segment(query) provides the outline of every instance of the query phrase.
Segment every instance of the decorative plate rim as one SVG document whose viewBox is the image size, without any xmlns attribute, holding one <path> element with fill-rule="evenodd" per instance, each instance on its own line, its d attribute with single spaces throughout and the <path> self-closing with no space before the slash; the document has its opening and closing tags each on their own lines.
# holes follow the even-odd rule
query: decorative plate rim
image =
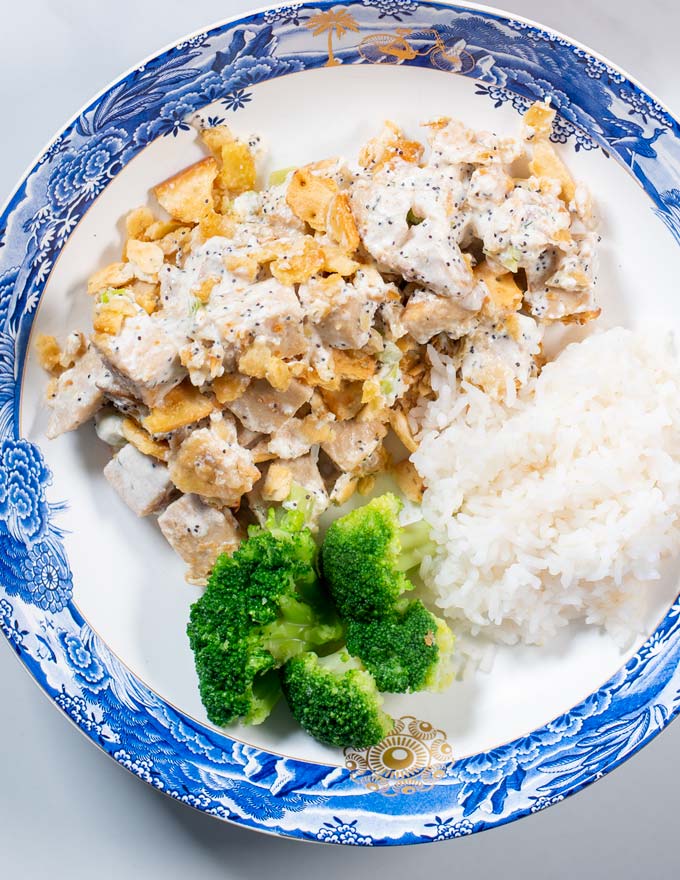
<svg viewBox="0 0 680 880">
<path fill-rule="evenodd" d="M 139 67 L 144 66 L 155 58 L 173 49 L 178 43 L 186 41 L 203 33 L 209 33 L 243 21 L 245 17 L 258 16 L 269 10 L 277 10 L 284 9 L 292 4 L 282 3 L 258 5 L 249 13 L 227 17 L 187 33 L 175 40 L 167 43 L 147 55 L 136 64 L 129 67 L 118 76 L 111 80 L 82 104 L 79 108 L 34 155 L 21 173 L 16 184 L 11 188 L 8 195 L 0 205 L 0 218 L 4 215 L 10 203 L 26 179 L 42 157 L 79 117 L 91 107 L 114 86 L 123 81 Z M 589 45 L 578 40 L 551 26 L 546 26 L 534 19 L 510 12 L 501 6 L 493 6 L 468 0 L 432 0 L 431 5 L 483 12 L 491 15 L 522 22 L 531 27 L 549 32 L 576 47 L 585 51 L 622 75 L 661 106 L 670 117 L 677 117 L 668 104 L 625 68 L 610 59 L 609 56 L 593 49 Z M 341 2 L 336 3 L 329 0 L 320 0 L 317 5 L 340 6 Z"/>
<path fill-rule="evenodd" d="M 176 103 L 195 110 L 214 100 L 208 91 L 188 95 L 184 68 L 201 78 L 200 90 L 216 69 L 231 75 L 240 63 L 247 84 L 321 66 L 318 54 L 277 51 L 285 43 L 285 27 L 276 27 L 277 20 L 299 24 L 299 14 L 312 11 L 353 10 L 363 29 L 379 29 L 418 14 L 443 38 L 449 25 L 439 19 L 451 15 L 450 25 L 465 16 L 470 27 L 466 33 L 528 37 L 520 42 L 526 67 L 548 59 L 542 41 L 571 61 L 580 57 L 593 84 L 605 76 L 610 84 L 631 87 L 628 120 L 610 113 L 606 123 L 622 137 L 607 139 L 603 116 L 591 116 L 563 90 L 557 103 L 568 123 L 563 137 L 571 137 L 584 116 L 597 121 L 602 137 L 597 139 L 641 182 L 657 214 L 680 244 L 680 190 L 677 176 L 659 173 L 660 186 L 638 160 L 656 158 L 653 145 L 663 135 L 668 137 L 680 156 L 679 124 L 668 107 L 622 68 L 601 54 L 551 28 L 502 10 L 469 2 L 414 2 L 414 0 L 327 0 L 259 7 L 174 40 L 113 80 L 73 115 L 30 163 L 0 210 L 0 627 L 26 670 L 45 693 L 93 743 L 131 772 L 171 796 L 215 817 L 274 835 L 345 845 L 409 844 L 449 839 L 507 823 L 557 802 L 605 775 L 658 734 L 680 712 L 680 603 L 677 598 L 645 645 L 601 687 L 561 716 L 504 746 L 448 763 L 428 763 L 408 799 L 395 800 L 384 796 L 406 790 L 391 778 L 285 757 L 234 740 L 186 717 L 131 674 L 89 627 L 72 601 L 72 576 L 55 519 L 62 506 L 47 500 L 51 476 L 38 448 L 18 435 L 17 412 L 26 357 L 26 341 L 37 305 L 58 255 L 90 204 L 136 153 L 126 154 L 122 142 L 133 122 L 148 142 L 176 131 L 152 128 L 158 120 L 151 112 L 142 125 L 124 100 L 137 87 L 137 98 L 155 113 L 162 106 L 153 91 L 155 76 L 172 83 L 163 99 L 176 95 Z M 431 726 L 407 715 L 399 723 L 427 760 L 446 753 Z M 487 91 L 494 100 L 527 100 L 528 86 L 506 89 L 508 76 L 489 47 L 481 46 L 491 61 Z M 90 147 L 109 157 L 105 181 L 88 179 L 88 169 L 77 165 Z M 39 195 L 48 200 L 44 215 L 31 221 L 21 214 Z M 209 41 L 230 38 L 221 70 Z M 45 223 L 58 242 L 47 250 L 37 241 Z M 27 248 L 18 266 L 6 257 L 17 249 L 13 236 Z M 23 493 L 24 507 L 13 508 L 8 487 Z M 257 62 L 270 74 L 249 81 L 248 72 Z M 581 98 L 588 81 L 576 81 L 572 89 Z M 149 728 L 141 732 L 135 720 L 143 714 Z M 206 65 L 190 68 L 191 60 L 206 59 Z M 165 121 L 181 128 L 183 116 Z M 406 807 L 401 813 L 386 808 L 396 803 Z M 342 50 L 351 61 L 357 46 Z M 22 220 L 22 234 L 9 226 Z M 144 84 L 147 67 L 155 74 Z M 33 627 L 41 610 L 47 614 Z"/>
</svg>

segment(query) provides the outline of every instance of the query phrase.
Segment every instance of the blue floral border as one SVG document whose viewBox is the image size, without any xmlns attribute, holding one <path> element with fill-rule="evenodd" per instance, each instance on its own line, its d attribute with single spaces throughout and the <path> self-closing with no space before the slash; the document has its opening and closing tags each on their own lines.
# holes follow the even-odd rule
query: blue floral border
<svg viewBox="0 0 680 880">
<path fill-rule="evenodd" d="M 677 121 L 658 102 L 599 57 L 548 30 L 473 7 L 391 0 L 363 0 L 340 5 L 326 2 L 288 4 L 220 25 L 176 44 L 126 75 L 91 103 L 52 143 L 16 189 L 0 219 L 0 628 L 32 675 L 59 707 L 112 758 L 154 787 L 203 811 L 249 827 L 298 838 L 357 845 L 416 843 L 464 836 L 543 809 L 606 774 L 656 735 L 680 711 L 680 604 L 676 602 L 651 638 L 609 682 L 572 710 L 529 735 L 494 750 L 453 762 L 433 790 L 396 799 L 363 790 L 344 768 L 306 763 L 248 746 L 189 719 L 163 701 L 127 670 L 94 634 L 72 603 L 72 579 L 58 524 L 59 506 L 48 500 L 51 476 L 38 447 L 19 437 L 18 410 L 29 329 L 49 274 L 67 239 L 99 193 L 146 144 L 158 137 L 172 137 L 187 126 L 186 116 L 210 104 L 209 124 L 217 124 L 253 99 L 256 83 L 326 64 L 325 40 L 315 39 L 304 24 L 317 11 L 345 9 L 357 25 L 336 43 L 335 56 L 343 64 L 365 63 L 356 48 L 362 38 L 408 22 L 411 42 L 423 53 L 401 63 L 429 66 L 435 31 L 446 46 L 464 38 L 475 67 L 462 74 L 475 79 L 477 94 L 522 110 L 528 102 L 549 95 L 559 114 L 554 138 L 583 149 L 604 148 L 642 184 L 661 220 L 680 244 L 680 139 Z"/>
</svg>

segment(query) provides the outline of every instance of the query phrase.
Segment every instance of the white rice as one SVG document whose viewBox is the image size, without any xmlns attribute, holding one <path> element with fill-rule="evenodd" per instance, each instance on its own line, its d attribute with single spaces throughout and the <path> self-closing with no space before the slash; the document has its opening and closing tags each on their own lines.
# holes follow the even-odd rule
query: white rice
<svg viewBox="0 0 680 880">
<path fill-rule="evenodd" d="M 637 335 L 618 327 L 569 346 L 513 402 L 497 403 L 473 386 L 456 382 L 454 365 L 432 353 L 438 399 L 425 407 L 422 443 L 412 459 L 427 484 L 422 508 L 439 548 L 433 559 L 424 562 L 421 573 L 437 604 L 464 634 L 483 634 L 501 642 L 542 643 L 573 618 L 604 626 L 622 646 L 639 630 L 645 601 L 645 581 L 658 578 L 661 558 L 680 551 L 680 372 L 671 344 L 657 335 Z"/>
</svg>

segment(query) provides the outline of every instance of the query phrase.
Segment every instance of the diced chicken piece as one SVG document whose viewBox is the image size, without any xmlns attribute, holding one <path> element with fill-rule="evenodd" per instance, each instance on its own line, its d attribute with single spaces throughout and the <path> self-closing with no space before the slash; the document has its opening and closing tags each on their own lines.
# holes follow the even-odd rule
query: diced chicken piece
<svg viewBox="0 0 680 880">
<path fill-rule="evenodd" d="M 318 467 L 316 455 L 309 454 L 287 462 L 295 482 L 304 487 L 319 493 L 326 498 L 326 489 Z"/>
<path fill-rule="evenodd" d="M 407 332 L 419 343 L 425 343 L 438 334 L 444 332 L 454 339 L 458 339 L 471 331 L 480 322 L 477 314 L 462 307 L 459 302 L 449 297 L 443 297 L 424 291 L 419 291 L 410 298 L 402 315 L 402 322 Z"/>
<path fill-rule="evenodd" d="M 125 318 L 119 333 L 115 334 L 98 332 L 94 334 L 93 341 L 105 363 L 116 371 L 135 391 L 137 396 L 148 406 L 154 406 L 160 403 L 167 392 L 181 382 L 186 375 L 186 371 L 180 362 L 177 346 L 165 330 L 157 313 L 150 316 L 141 308 L 133 315 Z"/>
<path fill-rule="evenodd" d="M 531 314 L 538 319 L 544 321 L 559 321 L 566 324 L 571 323 L 577 323 L 584 324 L 598 317 L 601 310 L 596 306 L 592 288 L 581 290 L 567 290 L 556 288 L 543 287 L 526 292 L 524 297 L 531 310 Z"/>
<path fill-rule="evenodd" d="M 313 392 L 311 388 L 294 379 L 285 392 L 277 391 L 265 380 L 257 380 L 252 382 L 240 398 L 228 404 L 229 408 L 247 428 L 254 432 L 270 434 L 281 428 L 289 419 L 293 417 L 303 404 L 309 401 Z"/>
<path fill-rule="evenodd" d="M 48 403 L 52 410 L 46 432 L 48 438 L 53 439 L 66 432 L 74 430 L 91 418 L 104 403 L 104 394 L 97 386 L 97 382 L 105 371 L 104 365 L 94 348 L 89 348 L 83 356 L 71 368 L 64 371 L 57 380 L 53 398 L 48 399 Z"/>
<path fill-rule="evenodd" d="M 306 224 L 294 214 L 286 200 L 286 195 L 292 173 L 283 183 L 271 187 L 259 194 L 260 198 L 259 212 L 269 223 L 278 224 L 288 230 L 294 229 L 300 231 L 305 231 Z"/>
<path fill-rule="evenodd" d="M 193 384 L 199 385 L 222 375 L 225 368 L 232 369 L 240 354 L 256 341 L 266 345 L 277 357 L 292 357 L 306 351 L 308 345 L 303 328 L 303 314 L 293 286 L 272 278 L 256 282 L 263 254 L 272 258 L 272 228 L 250 223 L 233 240 L 215 236 L 207 241 L 190 255 L 184 267 L 164 266 L 161 276 L 161 319 L 166 330 L 176 343 L 182 362 L 188 368 Z M 278 248 L 285 250 L 285 240 L 279 237 L 275 242 Z"/>
<path fill-rule="evenodd" d="M 501 164 L 477 167 L 471 176 L 465 202 L 472 208 L 487 208 L 491 205 L 499 205 L 513 188 L 513 180 Z"/>
<path fill-rule="evenodd" d="M 380 172 L 374 176 L 368 175 L 359 176 L 353 183 L 350 196 L 352 212 L 355 218 L 360 235 L 367 250 L 381 265 L 390 266 L 409 233 L 407 216 L 414 198 L 416 169 L 404 162 L 399 168 Z"/>
<path fill-rule="evenodd" d="M 365 247 L 383 268 L 403 275 L 407 280 L 416 282 L 441 295 L 461 299 L 466 307 L 476 310 L 481 306 L 470 267 L 459 246 L 464 224 L 451 222 L 458 213 L 463 194 L 458 173 L 446 175 L 435 169 L 419 168 L 408 163 L 401 163 L 395 167 L 386 169 L 371 177 L 362 177 L 355 182 L 352 192 L 352 207 Z M 408 215 L 415 215 L 419 221 L 409 225 Z"/>
<path fill-rule="evenodd" d="M 382 421 L 374 419 L 364 421 L 356 420 L 338 422 L 332 425 L 332 436 L 331 440 L 324 442 L 321 447 L 324 451 L 343 472 L 353 472 L 359 469 L 364 461 L 374 454 L 380 445 L 387 432 L 387 427 Z"/>
<path fill-rule="evenodd" d="M 365 458 L 354 472 L 354 476 L 358 477 L 360 481 L 357 488 L 363 495 L 372 490 L 372 483 L 367 478 L 379 472 L 385 471 L 389 468 L 391 461 L 389 454 L 385 448 L 381 443 L 375 449 L 367 458 Z"/>
<path fill-rule="evenodd" d="M 499 399 L 505 399 L 514 395 L 515 390 L 524 385 L 536 370 L 535 357 L 540 353 L 542 330 L 531 317 L 518 314 L 512 314 L 493 323 L 481 325 L 465 338 L 462 356 L 461 375 L 464 380 L 480 387 L 487 393 Z"/>
<path fill-rule="evenodd" d="M 353 286 L 368 301 L 377 305 L 382 305 L 388 303 L 399 303 L 401 296 L 396 286 L 391 283 L 386 283 L 377 269 L 373 266 L 366 264 L 360 266 L 353 277 Z"/>
<path fill-rule="evenodd" d="M 268 452 L 281 459 L 295 459 L 308 453 L 313 443 L 302 433 L 303 419 L 293 418 L 272 434 L 267 446 Z"/>
<path fill-rule="evenodd" d="M 342 473 L 335 481 L 329 497 L 332 504 L 336 506 L 344 505 L 354 494 L 357 490 L 360 478 L 349 473 Z"/>
<path fill-rule="evenodd" d="M 555 195 L 518 185 L 503 202 L 492 211 L 479 211 L 473 216 L 476 233 L 482 240 L 485 254 L 494 257 L 510 271 L 515 272 L 518 267 L 534 266 L 541 255 L 552 246 L 569 244 L 571 237 L 569 232 L 570 216 L 563 202 Z"/>
<path fill-rule="evenodd" d="M 590 238 L 586 238 L 571 246 L 558 263 L 556 270 L 545 282 L 548 287 L 557 288 L 571 292 L 590 292 L 593 286 L 597 262 L 597 256 L 595 252 L 594 244 Z"/>
<path fill-rule="evenodd" d="M 139 517 L 147 516 L 160 508 L 166 501 L 173 490 L 167 467 L 157 460 L 140 452 L 131 444 L 126 444 L 111 460 L 104 469 L 105 477 L 129 508 Z"/>
<path fill-rule="evenodd" d="M 252 431 L 239 422 L 237 425 L 237 438 L 240 445 L 247 449 L 251 449 L 261 441 L 265 436 L 261 433 Z"/>
<path fill-rule="evenodd" d="M 309 320 L 314 324 L 320 340 L 323 345 L 341 349 L 360 349 L 367 345 L 376 310 L 380 304 L 398 296 L 395 286 L 386 284 L 378 272 L 372 267 L 365 266 L 357 272 L 352 283 L 337 274 L 325 278 L 315 277 L 300 286 L 299 295 Z"/>
<path fill-rule="evenodd" d="M 480 295 L 474 284 L 474 278 L 469 264 L 463 255 L 458 244 L 457 235 L 451 231 L 449 224 L 444 220 L 426 218 L 420 223 L 412 227 L 408 238 L 400 250 L 393 264 L 402 273 L 406 279 L 421 284 L 437 294 L 458 299 L 469 309 L 476 310 L 482 305 Z"/>
<path fill-rule="evenodd" d="M 315 371 L 322 383 L 333 383 L 335 379 L 335 370 L 334 353 L 332 349 L 323 343 L 319 334 L 313 324 L 307 324 L 307 329 L 309 341 L 309 364 Z"/>
<path fill-rule="evenodd" d="M 528 293 L 530 294 L 532 290 L 541 290 L 545 288 L 547 278 L 555 272 L 558 263 L 562 253 L 555 247 L 549 247 L 538 255 L 536 259 L 524 267 L 528 286 Z"/>
<path fill-rule="evenodd" d="M 171 480 L 181 492 L 194 493 L 204 497 L 218 499 L 227 507 L 237 507 L 243 494 L 247 493 L 260 476 L 260 472 L 255 465 L 251 451 L 239 446 L 235 424 L 232 420 L 212 415 L 210 427 L 195 430 L 187 435 L 176 449 L 172 449 L 169 460 L 169 472 Z"/>
<path fill-rule="evenodd" d="M 210 299 L 216 283 L 232 285 L 234 279 L 228 278 L 224 264 L 224 255 L 232 250 L 233 245 L 230 240 L 220 237 L 212 237 L 205 242 L 194 247 L 181 267 L 166 263 L 159 272 L 161 309 L 163 322 L 168 333 L 179 342 L 186 337 L 191 325 L 191 320 L 200 305 L 206 305 Z"/>
<path fill-rule="evenodd" d="M 343 277 L 338 274 L 333 274 L 327 277 L 314 277 L 299 286 L 298 295 L 308 321 L 316 326 L 326 320 L 335 309 L 337 302 L 344 294 L 346 283 Z"/>
<path fill-rule="evenodd" d="M 557 250 L 545 253 L 531 271 L 527 271 L 528 288 L 524 297 L 534 316 L 543 320 L 577 321 L 583 323 L 597 316 L 599 312 L 594 297 L 594 288 L 597 259 L 592 239 L 588 236 L 573 244 L 565 254 Z"/>
<path fill-rule="evenodd" d="M 369 339 L 373 316 L 377 305 L 366 301 L 350 284 L 343 284 L 335 306 L 327 317 L 317 327 L 319 335 L 324 344 L 332 348 L 349 349 L 356 349 L 364 347 Z"/>
<path fill-rule="evenodd" d="M 158 524 L 161 531 L 171 546 L 188 565 L 187 580 L 191 583 L 204 583 L 218 556 L 223 553 L 232 553 L 238 546 L 242 537 L 240 526 L 228 509 L 217 509 L 206 504 L 196 494 L 186 494 L 169 505 L 158 517 Z"/>
<path fill-rule="evenodd" d="M 303 419 L 295 417 L 291 419 L 271 435 L 267 447 L 268 451 L 277 457 L 283 459 L 297 459 L 310 451 L 311 447 L 331 438 L 332 414 L 328 413 L 323 417 L 310 415 Z"/>
<path fill-rule="evenodd" d="M 298 355 L 306 350 L 307 344 L 303 326 L 304 315 L 293 286 L 284 284 L 273 278 L 235 289 L 223 281 L 213 289 L 208 306 L 197 316 L 203 324 L 212 324 L 216 329 L 218 337 L 226 350 L 232 349 L 241 350 L 257 340 L 266 343 L 274 356 L 286 358 Z"/>
<path fill-rule="evenodd" d="M 478 131 L 468 128 L 460 121 L 443 118 L 429 123 L 430 132 L 429 139 L 431 150 L 430 164 L 435 167 L 462 164 L 485 165 L 496 163 L 510 163 L 519 157 L 521 147 L 517 140 L 511 137 L 500 137 L 487 131 Z"/>
<path fill-rule="evenodd" d="M 107 400 L 119 411 L 140 420 L 148 413 L 148 408 L 137 399 L 135 386 L 110 367 L 105 367 L 97 381 L 97 386 Z"/>
</svg>

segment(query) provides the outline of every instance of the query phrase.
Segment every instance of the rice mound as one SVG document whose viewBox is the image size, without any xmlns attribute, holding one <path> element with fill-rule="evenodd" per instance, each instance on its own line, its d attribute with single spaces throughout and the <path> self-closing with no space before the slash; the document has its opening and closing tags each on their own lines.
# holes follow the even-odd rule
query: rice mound
<svg viewBox="0 0 680 880">
<path fill-rule="evenodd" d="M 658 578 L 661 559 L 680 550 L 680 373 L 670 340 L 616 328 L 568 346 L 515 400 L 498 403 L 470 384 L 457 382 L 453 363 L 431 351 L 436 400 L 423 406 L 421 443 L 412 460 L 427 484 L 422 509 L 439 547 L 433 557 L 424 561 L 421 574 L 436 603 L 460 631 L 475 636 L 481 633 L 503 643 L 542 643 L 574 618 L 605 627 L 622 647 L 640 628 L 645 602 L 644 581 Z"/>
</svg>

